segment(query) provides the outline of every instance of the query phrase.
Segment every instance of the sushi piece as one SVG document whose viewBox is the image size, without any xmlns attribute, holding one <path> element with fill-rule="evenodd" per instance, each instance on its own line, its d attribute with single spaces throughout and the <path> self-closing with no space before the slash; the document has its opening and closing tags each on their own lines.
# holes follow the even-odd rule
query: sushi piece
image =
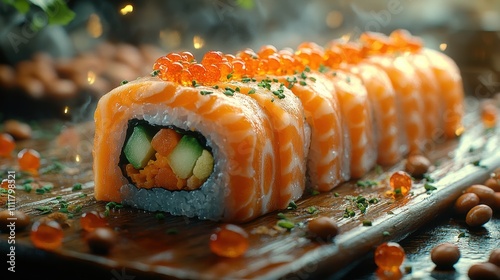
<svg viewBox="0 0 500 280">
<path fill-rule="evenodd" d="M 384 166 L 389 166 L 394 164 L 401 160 L 403 155 L 406 153 L 403 134 L 399 133 L 402 129 L 397 119 L 396 104 L 397 101 L 394 89 L 388 76 L 383 70 L 374 65 L 365 62 L 364 59 L 361 46 L 352 42 L 345 42 L 331 41 L 327 47 L 330 53 L 338 55 L 342 57 L 342 63 L 339 67 L 355 75 L 361 79 L 366 89 L 370 104 L 373 111 L 373 116 L 375 120 L 374 129 L 377 141 L 377 163 Z"/>
<path fill-rule="evenodd" d="M 237 54 L 246 62 L 248 76 L 254 76 L 258 80 L 263 78 L 282 84 L 293 92 L 301 102 L 307 122 L 311 130 L 310 147 L 309 154 L 307 158 L 307 171 L 309 187 L 321 191 L 328 191 L 350 178 L 349 161 L 350 149 L 346 133 L 342 123 L 340 108 L 338 98 L 334 93 L 335 89 L 333 82 L 320 73 L 313 73 L 300 62 L 292 51 L 287 49 L 278 51 L 272 46 L 263 46 L 258 54 L 248 49 Z"/>
<path fill-rule="evenodd" d="M 373 112 L 369 102 L 366 89 L 361 80 L 357 77 L 336 67 L 337 65 L 326 64 L 325 66 L 331 67 L 333 69 L 323 71 L 325 76 L 333 82 L 335 90 L 330 93 L 335 94 L 339 101 L 342 118 L 345 124 L 349 141 L 350 151 L 350 170 L 351 178 L 359 178 L 365 174 L 375 166 L 377 157 L 376 138 L 374 128 Z M 303 56 L 308 59 L 302 63 L 309 63 L 312 70 L 318 71 L 321 64 L 315 63 L 310 63 L 314 56 L 320 57 L 324 57 L 324 50 L 316 44 L 308 42 L 303 44 L 298 47 L 299 54 L 308 54 Z"/>
<path fill-rule="evenodd" d="M 424 116 L 425 112 L 424 105 L 421 95 L 421 82 L 413 66 L 403 57 L 396 54 L 390 53 L 391 44 L 388 37 L 382 34 L 369 32 L 365 32 L 360 36 L 360 40 L 367 55 L 366 62 L 375 65 L 386 72 L 391 81 L 397 97 L 397 103 L 398 117 L 402 122 L 403 131 L 408 148 L 409 153 L 420 153 L 424 148 L 427 141 L 424 124 Z"/>
<path fill-rule="evenodd" d="M 222 90 L 204 86 L 188 87 L 154 77 L 132 81 L 113 90 L 100 99 L 95 114 L 96 131 L 93 149 L 95 182 L 95 196 L 97 200 L 114 201 L 151 211 L 165 211 L 177 215 L 206 219 L 242 222 L 276 209 L 279 204 L 279 193 L 274 188 L 279 182 L 279 147 L 270 117 L 255 100 L 245 95 L 227 96 Z M 150 142 L 165 129 L 173 129 L 180 139 L 168 156 L 161 155 L 161 150 L 155 151 Z M 151 186 L 131 181 L 133 177 L 142 172 Z M 175 186 L 167 187 L 165 180 L 174 177 Z M 189 180 L 202 181 L 191 186 Z M 173 176 L 167 167 L 175 171 Z M 192 178 L 198 175 L 205 178 Z"/>
</svg>

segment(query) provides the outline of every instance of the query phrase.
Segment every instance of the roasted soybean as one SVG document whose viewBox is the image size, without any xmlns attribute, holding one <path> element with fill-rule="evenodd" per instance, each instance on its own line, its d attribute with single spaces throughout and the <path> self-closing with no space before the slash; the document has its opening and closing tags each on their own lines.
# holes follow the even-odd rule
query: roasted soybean
<svg viewBox="0 0 500 280">
<path fill-rule="evenodd" d="M 474 207 L 467 213 L 466 218 L 466 224 L 472 227 L 476 227 L 481 226 L 487 223 L 492 217 L 493 212 L 491 208 L 487 205 L 483 204 L 481 204 Z"/>
<path fill-rule="evenodd" d="M 500 279 L 500 268 L 492 263 L 487 262 L 485 263 L 478 263 L 473 265 L 469 268 L 468 275 L 471 280 L 487 280 L 492 279 L 492 280 L 496 279 L 496 280 Z"/>
<path fill-rule="evenodd" d="M 459 261 L 461 255 L 458 246 L 454 244 L 450 243 L 443 243 L 438 245 L 431 250 L 431 260 L 435 263 L 437 267 L 444 268 L 450 268 Z"/>
<path fill-rule="evenodd" d="M 480 200 L 479 196 L 474 193 L 463 193 L 455 202 L 454 208 L 457 213 L 461 214 L 465 214 L 471 209 L 479 204 Z"/>
<path fill-rule="evenodd" d="M 335 237 L 338 234 L 339 230 L 338 225 L 336 224 L 334 220 L 328 217 L 318 217 L 318 218 L 311 220 L 308 224 L 308 229 L 312 236 L 313 237 L 318 237 L 325 240 L 328 239 Z"/>
</svg>

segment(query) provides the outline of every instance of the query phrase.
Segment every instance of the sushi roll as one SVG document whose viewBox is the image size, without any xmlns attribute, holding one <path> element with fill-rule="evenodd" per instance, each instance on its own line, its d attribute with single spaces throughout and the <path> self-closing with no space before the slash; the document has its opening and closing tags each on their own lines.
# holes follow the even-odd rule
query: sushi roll
<svg viewBox="0 0 500 280">
<path fill-rule="evenodd" d="M 255 100 L 245 95 L 228 96 L 223 90 L 205 86 L 195 87 L 184 86 L 176 82 L 165 81 L 156 76 L 132 81 L 113 90 L 100 99 L 95 114 L 96 129 L 94 147 L 95 196 L 97 200 L 115 201 L 150 211 L 165 211 L 173 214 L 216 220 L 245 221 L 276 209 L 280 204 L 278 200 L 279 194 L 274 187 L 279 181 L 279 168 L 278 147 L 271 119 Z"/>
</svg>

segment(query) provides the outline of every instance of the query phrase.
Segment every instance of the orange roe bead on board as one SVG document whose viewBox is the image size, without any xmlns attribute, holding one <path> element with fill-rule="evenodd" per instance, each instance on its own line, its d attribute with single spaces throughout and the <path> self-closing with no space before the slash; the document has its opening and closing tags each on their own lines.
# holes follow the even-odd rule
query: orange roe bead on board
<svg viewBox="0 0 500 280">
<path fill-rule="evenodd" d="M 397 243 L 393 242 L 388 242 L 380 245 L 376 248 L 374 255 L 374 260 L 376 264 L 380 269 L 385 270 L 399 270 L 399 268 L 404 261 L 405 257 L 405 253 L 403 248 Z"/>
<path fill-rule="evenodd" d="M 240 227 L 236 225 L 230 224 L 226 224 L 216 229 L 214 233 L 210 236 L 210 248 L 213 253 L 219 256 L 232 258 L 241 256 L 248 250 L 249 244 L 248 235 L 245 230 Z"/>
<path fill-rule="evenodd" d="M 10 157 L 13 150 L 15 149 L 16 145 L 16 144 L 13 138 L 10 134 L 5 133 L 1 133 L 3 134 L 0 134 L 0 157 Z"/>
<path fill-rule="evenodd" d="M 393 173 L 390 178 L 390 185 L 396 194 L 407 195 L 410 190 L 412 186 L 412 178 L 406 172 L 402 171 L 398 171 L 394 173 Z"/>
<path fill-rule="evenodd" d="M 35 247 L 42 249 L 49 250 L 53 250 L 61 247 L 64 235 L 63 231 L 60 225 L 55 220 L 51 220 L 46 222 L 42 222 L 38 221 L 34 223 L 31 229 L 30 237 Z"/>
<path fill-rule="evenodd" d="M 497 120 L 498 110 L 496 106 L 491 102 L 484 102 L 481 106 L 481 119 L 483 124 L 485 128 L 492 128 L 496 126 Z"/>
<path fill-rule="evenodd" d="M 25 148 L 18 153 L 17 157 L 20 170 L 24 171 L 28 171 L 33 173 L 37 173 L 40 166 L 40 155 L 37 151 L 33 149 L 29 149 Z"/>
<path fill-rule="evenodd" d="M 216 65 L 219 63 L 227 61 L 227 58 L 219 51 L 208 51 L 204 56 L 201 62 L 201 64 L 206 65 L 214 64 Z"/>
<path fill-rule="evenodd" d="M 90 232 L 94 231 L 96 228 L 103 227 L 107 226 L 107 221 L 102 213 L 100 213 L 96 211 L 92 211 L 84 213 L 83 213 L 80 219 L 80 224 L 83 230 Z"/>
</svg>

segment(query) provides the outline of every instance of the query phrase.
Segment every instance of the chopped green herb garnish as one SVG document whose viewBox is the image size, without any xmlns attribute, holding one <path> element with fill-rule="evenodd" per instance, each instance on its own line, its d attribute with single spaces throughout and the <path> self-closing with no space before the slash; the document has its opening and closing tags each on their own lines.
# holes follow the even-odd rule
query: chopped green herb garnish
<svg viewBox="0 0 500 280">
<path fill-rule="evenodd" d="M 366 202 L 366 198 L 360 195 L 356 197 L 355 200 L 357 203 L 364 203 Z"/>
<path fill-rule="evenodd" d="M 30 178 L 24 180 L 23 179 L 22 184 L 26 184 L 34 182 L 34 179 Z"/>
<path fill-rule="evenodd" d="M 404 268 L 405 274 L 410 274 L 412 271 L 412 266 L 405 266 Z"/>
<path fill-rule="evenodd" d="M 199 86 L 195 80 L 192 81 L 192 86 L 194 87 L 198 87 Z"/>
<path fill-rule="evenodd" d="M 309 66 L 306 66 L 304 70 L 306 72 L 311 72 L 311 70 Z"/>
<path fill-rule="evenodd" d="M 246 77 L 245 77 L 241 79 L 241 82 L 246 83 L 248 83 L 252 80 L 250 78 Z"/>
<path fill-rule="evenodd" d="M 377 186 L 378 184 L 378 182 L 369 180 L 360 180 L 356 182 L 356 185 L 362 187 L 366 187 Z"/>
<path fill-rule="evenodd" d="M 151 72 L 151 76 L 153 77 L 157 76 L 160 72 L 159 68 L 158 70 L 155 70 Z"/>
<path fill-rule="evenodd" d="M 113 202 L 108 202 L 105 206 L 105 210 L 104 215 L 107 216 L 109 215 L 111 209 L 114 209 L 123 208 L 123 205 L 119 203 Z"/>
<path fill-rule="evenodd" d="M 285 215 L 286 214 L 284 214 L 280 212 L 277 214 L 277 218 L 280 219 L 287 219 Z"/>
<path fill-rule="evenodd" d="M 290 210 L 294 210 L 298 208 L 296 207 L 298 207 L 294 201 L 291 201 L 288 206 L 287 209 Z"/>
<path fill-rule="evenodd" d="M 376 198 L 371 198 L 368 202 L 371 204 L 375 204 L 379 202 L 380 201 Z"/>
<path fill-rule="evenodd" d="M 271 80 L 267 79 L 264 79 L 257 84 L 258 86 L 266 89 L 271 90 Z"/>
<path fill-rule="evenodd" d="M 288 220 L 281 220 L 277 222 L 277 225 L 288 230 L 290 230 L 294 228 L 295 226 L 296 225 L 292 222 Z"/>
<path fill-rule="evenodd" d="M 39 213 L 43 215 L 46 214 L 51 213 L 52 211 L 52 207 L 48 206 L 41 206 L 34 208 L 37 210 L 42 212 Z"/>
<path fill-rule="evenodd" d="M 324 73 L 328 71 L 328 67 L 324 66 L 326 65 L 321 64 L 319 67 L 318 71 L 321 73 Z"/>
<path fill-rule="evenodd" d="M 432 183 L 436 181 L 429 175 L 431 174 L 425 173 L 423 176 L 423 177 L 427 182 Z"/>
<path fill-rule="evenodd" d="M 307 76 L 303 71 L 300 76 L 300 78 L 304 80 L 307 79 Z"/>
<path fill-rule="evenodd" d="M 425 183 L 424 186 L 425 190 L 428 191 L 432 191 L 437 189 L 434 185 L 427 183 Z"/>
<path fill-rule="evenodd" d="M 8 190 L 3 188 L 0 188 L 0 194 L 7 194 L 8 192 Z"/>
<path fill-rule="evenodd" d="M 162 213 L 156 213 L 155 216 L 156 219 L 159 220 L 163 220 L 165 219 L 165 215 Z"/>
<path fill-rule="evenodd" d="M 84 193 L 81 194 L 80 193 L 78 197 L 81 198 L 85 197 L 88 195 Z"/>
<path fill-rule="evenodd" d="M 390 232 L 386 231 L 385 231 L 381 234 L 385 237 L 387 237 L 391 235 Z"/>
<path fill-rule="evenodd" d="M 401 195 L 402 193 L 402 192 L 401 188 L 398 188 L 394 190 L 395 195 Z"/>
<path fill-rule="evenodd" d="M 253 94 L 257 91 L 253 88 L 249 90 L 248 93 L 249 94 Z"/>
<path fill-rule="evenodd" d="M 464 232 L 460 232 L 458 236 L 458 238 L 466 237 L 466 233 Z"/>
<path fill-rule="evenodd" d="M 178 229 L 174 228 L 171 228 L 169 229 L 165 232 L 169 235 L 175 235 L 179 233 Z"/>
<path fill-rule="evenodd" d="M 372 226 L 372 221 L 368 220 L 363 220 L 363 223 L 362 221 L 363 226 Z"/>
<path fill-rule="evenodd" d="M 300 81 L 299 84 L 303 86 L 306 86 L 308 84 L 306 82 L 302 81 Z"/>
<path fill-rule="evenodd" d="M 230 73 L 226 76 L 228 80 L 232 78 L 233 76 L 233 72 Z"/>
<path fill-rule="evenodd" d="M 273 77 L 273 81 L 274 83 L 278 83 L 280 81 L 278 79 L 274 78 Z"/>
<path fill-rule="evenodd" d="M 390 210 L 386 212 L 388 213 L 387 214 L 393 215 L 394 213 L 394 212 Z"/>
<path fill-rule="evenodd" d="M 80 183 L 75 183 L 72 187 L 72 191 L 77 191 L 82 190 L 82 184 Z"/>
<path fill-rule="evenodd" d="M 127 84 L 129 82 L 126 80 L 122 80 L 120 84 L 123 85 Z"/>
<path fill-rule="evenodd" d="M 214 85 L 213 88 L 215 89 L 219 89 L 219 86 L 218 85 Z"/>
<path fill-rule="evenodd" d="M 287 88 L 289 89 L 293 88 L 294 84 L 297 82 L 297 78 L 295 77 L 291 78 L 293 77 L 287 77 L 286 80 L 288 83 L 288 84 Z"/>
<path fill-rule="evenodd" d="M 238 87 L 236 87 L 235 90 L 236 92 L 240 92 L 240 88 Z"/>
<path fill-rule="evenodd" d="M 283 95 L 283 90 L 281 89 L 271 92 L 280 99 L 286 98 L 285 97 L 284 93 Z"/>
<path fill-rule="evenodd" d="M 337 72 L 335 71 L 333 72 L 332 73 L 332 74 L 334 77 L 337 76 Z"/>
<path fill-rule="evenodd" d="M 367 206 L 365 204 L 361 203 L 357 203 L 357 207 L 360 211 L 362 213 L 366 213 L 366 210 Z"/>
<path fill-rule="evenodd" d="M 473 165 L 481 168 L 487 169 L 487 166 L 481 164 L 479 159 L 478 161 L 477 159 L 477 161 L 472 162 Z"/>
<path fill-rule="evenodd" d="M 309 77 L 310 80 L 314 82 L 316 82 L 316 78 L 312 77 Z"/>
<path fill-rule="evenodd" d="M 29 192 L 27 193 L 31 192 L 32 188 L 32 185 L 29 183 L 27 183 L 23 185 L 23 187 L 24 191 Z"/>
<path fill-rule="evenodd" d="M 334 197 L 339 197 L 339 193 L 335 192 L 334 195 Z"/>
<path fill-rule="evenodd" d="M 61 200 L 62 198 L 62 196 L 56 196 L 55 199 L 57 200 Z"/>
<path fill-rule="evenodd" d="M 63 170 L 64 170 L 65 166 L 61 163 L 57 161 L 54 161 L 53 163 L 41 169 L 40 170 L 40 174 L 57 173 Z"/>
<path fill-rule="evenodd" d="M 223 93 L 228 96 L 233 96 L 235 91 L 234 89 L 230 88 L 225 88 L 225 91 Z"/>
<path fill-rule="evenodd" d="M 77 213 L 81 211 L 82 210 L 82 206 L 81 205 L 77 205 L 73 211 L 73 213 Z"/>
<path fill-rule="evenodd" d="M 317 190 L 312 190 L 311 195 L 317 195 L 321 193 Z"/>
<path fill-rule="evenodd" d="M 200 94 L 203 95 L 208 95 L 214 93 L 211 91 L 202 91 L 204 90 L 200 91 Z"/>
<path fill-rule="evenodd" d="M 346 78 L 346 82 L 349 83 L 351 82 L 351 80 L 350 76 L 347 76 Z"/>
<path fill-rule="evenodd" d="M 381 175 L 383 173 L 383 169 L 381 165 L 376 165 L 375 167 L 375 171 L 377 175 Z"/>
<path fill-rule="evenodd" d="M 353 217 L 355 216 L 355 212 L 353 210 L 346 208 L 343 215 L 344 218 L 348 218 Z"/>
<path fill-rule="evenodd" d="M 307 213 L 310 214 L 314 214 L 320 211 L 316 208 L 317 207 L 311 206 L 307 208 Z"/>
<path fill-rule="evenodd" d="M 60 207 L 59 212 L 64 213 L 69 213 L 69 210 L 66 208 L 61 208 Z"/>
</svg>

